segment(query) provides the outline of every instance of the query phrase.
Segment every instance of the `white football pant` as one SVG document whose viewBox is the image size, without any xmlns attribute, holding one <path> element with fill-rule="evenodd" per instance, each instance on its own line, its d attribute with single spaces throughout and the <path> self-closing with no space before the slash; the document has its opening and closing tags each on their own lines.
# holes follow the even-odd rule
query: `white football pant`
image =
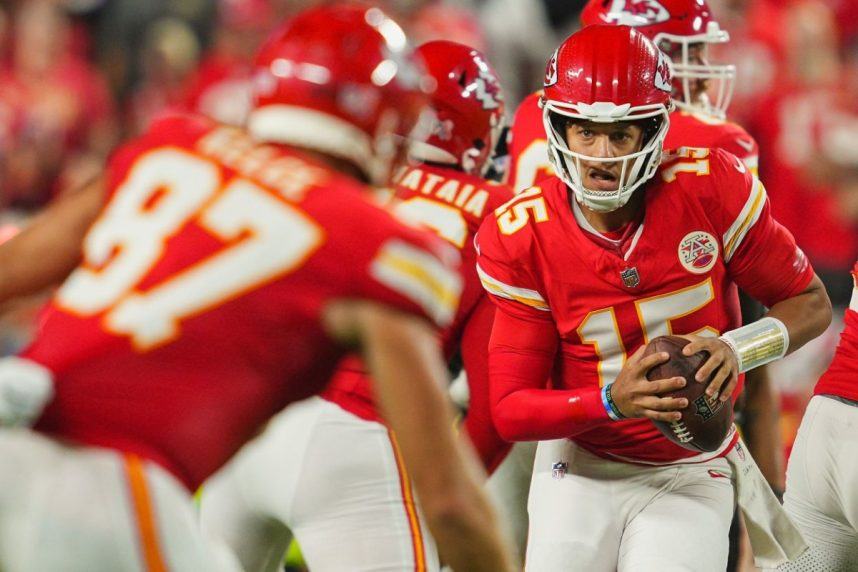
<svg viewBox="0 0 858 572">
<path fill-rule="evenodd" d="M 207 571 L 234 572 L 240 570 L 239 564 L 224 546 L 206 541 L 200 532 L 191 495 L 173 476 L 156 464 L 108 449 L 67 445 L 26 429 L 0 429 L 0 568 L 5 572 L 26 572 L 56 570 L 67 572 L 192 572 Z"/>
<path fill-rule="evenodd" d="M 811 546 L 805 554 L 790 564 L 782 565 L 778 570 L 810 572 L 845 572 L 858 570 L 858 408 L 824 396 L 813 396 L 806 410 L 788 463 L 784 506 Z"/>
<path fill-rule="evenodd" d="M 541 441 L 538 446 L 528 506 L 530 521 L 526 566 L 528 572 L 724 572 L 728 554 L 728 533 L 734 509 L 734 490 L 731 466 L 723 457 L 696 464 L 678 464 L 662 466 L 642 466 L 602 459 L 578 447 L 571 440 Z"/>
<path fill-rule="evenodd" d="M 419 572 L 440 570 L 436 548 L 415 504 L 411 487 L 387 428 L 379 423 L 364 420 L 321 398 L 315 397 L 289 407 L 273 419 L 263 434 L 243 448 L 227 466 L 203 486 L 201 513 L 204 532 L 224 539 L 236 553 L 247 572 L 280 570 L 285 550 L 294 533 L 309 568 L 314 572 Z"/>
</svg>

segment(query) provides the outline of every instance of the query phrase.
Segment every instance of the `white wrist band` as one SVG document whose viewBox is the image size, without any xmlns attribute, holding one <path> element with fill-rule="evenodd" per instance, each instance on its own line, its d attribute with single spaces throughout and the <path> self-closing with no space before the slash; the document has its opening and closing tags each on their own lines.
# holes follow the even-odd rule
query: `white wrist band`
<svg viewBox="0 0 858 572">
<path fill-rule="evenodd" d="M 785 355 L 789 347 L 789 335 L 785 326 L 780 320 L 770 317 L 766 317 L 759 320 L 723 334 L 719 339 L 726 343 L 736 354 L 739 368 L 739 373 L 743 373 L 781 358 Z"/>
</svg>

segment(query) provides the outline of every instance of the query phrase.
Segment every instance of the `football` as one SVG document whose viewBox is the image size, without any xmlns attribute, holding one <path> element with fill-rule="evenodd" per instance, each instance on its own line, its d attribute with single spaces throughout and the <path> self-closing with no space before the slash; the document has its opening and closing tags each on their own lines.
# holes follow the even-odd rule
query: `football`
<svg viewBox="0 0 858 572">
<path fill-rule="evenodd" d="M 682 419 L 673 422 L 652 421 L 669 440 L 687 449 L 702 452 L 716 451 L 731 430 L 733 417 L 732 401 L 721 402 L 717 398 L 710 398 L 704 393 L 709 382 L 697 382 L 694 375 L 708 358 L 708 352 L 699 352 L 690 356 L 683 355 L 682 350 L 690 342 L 686 339 L 676 336 L 662 336 L 652 340 L 646 347 L 644 356 L 659 352 L 666 352 L 671 357 L 668 361 L 649 370 L 647 377 L 650 381 L 674 377 L 684 377 L 687 383 L 685 387 L 662 395 L 673 397 L 685 397 L 688 401 L 688 406 L 681 411 Z"/>
</svg>

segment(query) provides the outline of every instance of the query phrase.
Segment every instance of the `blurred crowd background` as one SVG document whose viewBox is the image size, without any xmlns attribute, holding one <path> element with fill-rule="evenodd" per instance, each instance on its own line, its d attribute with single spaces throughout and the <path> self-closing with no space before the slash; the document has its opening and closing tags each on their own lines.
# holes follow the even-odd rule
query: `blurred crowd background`
<svg viewBox="0 0 858 572">
<path fill-rule="evenodd" d="M 51 200 L 74 188 L 98 171 L 115 143 L 144 129 L 155 116 L 167 109 L 193 109 L 225 122 L 241 124 L 249 105 L 250 58 L 269 30 L 289 14 L 319 0 L 1 0 L 0 5 L 0 242 L 12 235 Z M 733 40 L 711 58 L 738 65 L 736 92 L 728 114 L 757 138 L 761 148 L 760 171 L 778 219 L 791 230 L 823 278 L 837 307 L 847 306 L 852 287 L 849 271 L 858 257 L 858 7 L 855 0 L 710 0 L 711 7 Z M 502 78 L 511 114 L 520 98 L 540 87 L 545 62 L 559 42 L 576 29 L 584 0 L 379 0 L 406 28 L 415 44 L 444 37 L 485 50 Z M 826 336 L 777 366 L 774 378 L 782 392 L 784 440 L 789 444 L 814 383 L 833 353 L 840 325 L 835 324 Z M 38 298 L 0 309 L 0 356 L 24 344 L 37 318 Z"/>
</svg>

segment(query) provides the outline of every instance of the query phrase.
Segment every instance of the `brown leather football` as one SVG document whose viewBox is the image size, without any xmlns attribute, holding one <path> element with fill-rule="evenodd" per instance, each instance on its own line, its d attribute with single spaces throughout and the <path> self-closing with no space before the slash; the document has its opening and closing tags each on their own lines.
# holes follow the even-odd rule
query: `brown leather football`
<svg viewBox="0 0 858 572">
<path fill-rule="evenodd" d="M 687 449 L 700 452 L 709 452 L 717 450 L 731 430 L 733 417 L 732 401 L 721 402 L 717 398 L 710 398 L 704 393 L 709 382 L 697 382 L 693 377 L 709 356 L 708 352 L 701 352 L 688 356 L 682 355 L 682 349 L 690 342 L 686 339 L 676 336 L 662 336 L 652 340 L 645 349 L 644 356 L 659 352 L 667 352 L 670 357 L 669 361 L 654 367 L 647 372 L 647 379 L 654 380 L 676 377 L 684 377 L 687 383 L 684 388 L 661 395 L 673 397 L 685 397 L 688 401 L 688 406 L 681 411 L 682 417 L 679 421 L 673 422 L 652 421 L 668 439 Z"/>
</svg>

